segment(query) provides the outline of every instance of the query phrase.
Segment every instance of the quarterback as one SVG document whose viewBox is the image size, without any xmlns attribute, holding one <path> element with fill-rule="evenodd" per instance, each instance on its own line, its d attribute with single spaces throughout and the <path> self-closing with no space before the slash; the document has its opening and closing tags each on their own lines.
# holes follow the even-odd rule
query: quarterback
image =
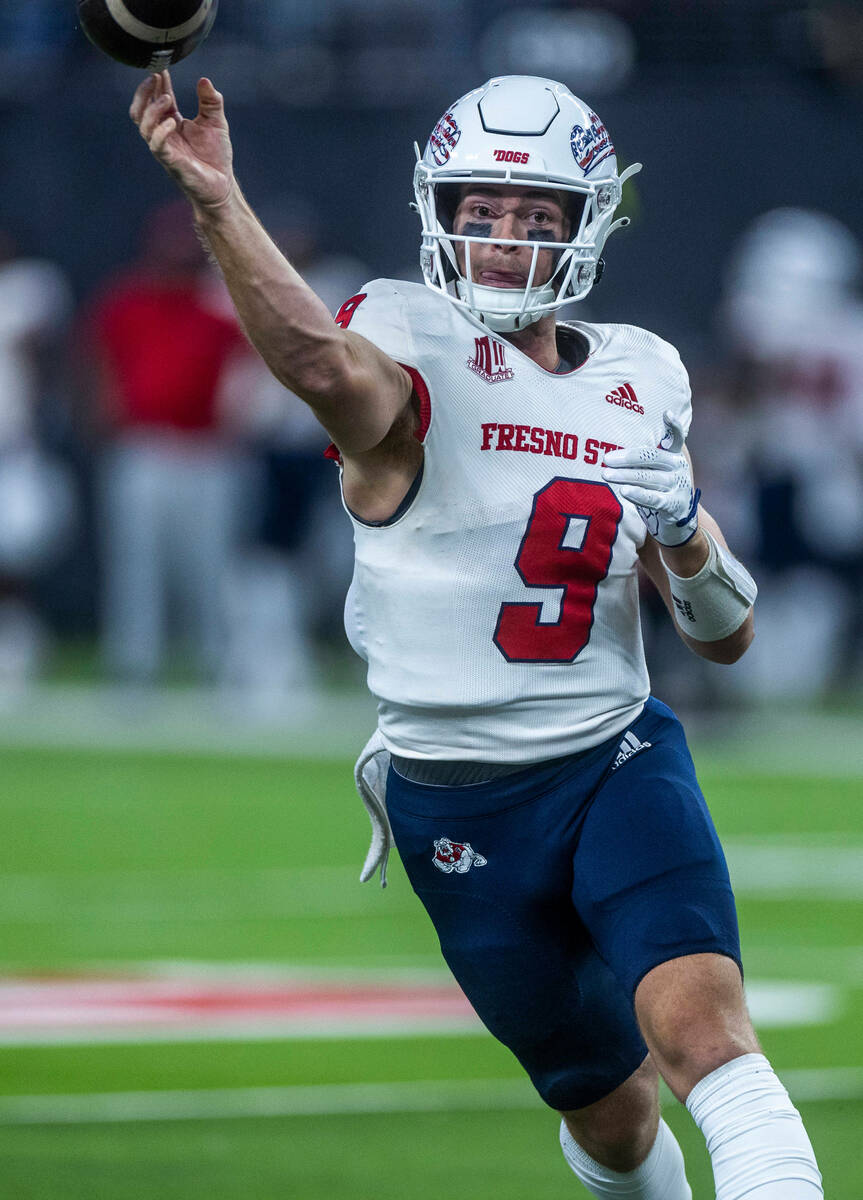
<svg viewBox="0 0 863 1200">
<path fill-rule="evenodd" d="M 638 571 L 655 582 L 688 649 L 714 662 L 733 663 L 752 641 L 755 585 L 700 502 L 685 444 L 691 413 L 688 378 L 674 347 L 638 327 L 557 320 L 561 307 L 586 296 L 598 277 L 624 182 L 640 165 L 619 174 L 611 136 L 597 115 L 559 82 L 523 76 L 494 78 L 447 109 L 417 159 L 414 181 L 425 285 L 375 279 L 332 316 L 268 238 L 236 183 L 223 99 L 207 78 L 198 83 L 198 115 L 183 119 L 166 72 L 140 85 L 130 111 L 151 151 L 190 199 L 201 234 L 221 267 L 246 333 L 279 381 L 307 402 L 330 434 L 357 551 L 345 622 L 378 703 L 379 727 L 357 765 L 357 784 L 372 817 L 373 840 L 363 877 L 384 870 L 391 839 L 435 927 L 447 962 L 487 1028 L 517 1056 L 544 1101 L 560 1114 L 564 1159 L 593 1196 L 680 1200 L 691 1196 L 680 1149 L 658 1110 L 659 1075 L 686 1106 L 707 1140 L 719 1200 L 812 1200 L 823 1195 L 818 1167 L 799 1115 L 759 1046 L 745 1005 L 736 914 L 726 864 L 676 715 L 650 695 L 639 626 Z"/>
</svg>

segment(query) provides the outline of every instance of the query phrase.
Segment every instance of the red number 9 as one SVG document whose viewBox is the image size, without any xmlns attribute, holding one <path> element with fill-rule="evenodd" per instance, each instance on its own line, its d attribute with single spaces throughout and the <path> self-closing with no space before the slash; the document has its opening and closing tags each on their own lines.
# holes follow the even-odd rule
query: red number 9
<svg viewBox="0 0 863 1200">
<path fill-rule="evenodd" d="M 524 584 L 531 587 L 563 590 L 559 615 L 555 622 L 541 621 L 542 605 L 534 602 L 507 602 L 501 607 L 493 640 L 507 661 L 571 663 L 589 641 L 599 583 L 607 575 L 623 507 L 611 488 L 606 483 L 557 477 L 535 494 L 532 510 L 515 564 Z"/>
</svg>

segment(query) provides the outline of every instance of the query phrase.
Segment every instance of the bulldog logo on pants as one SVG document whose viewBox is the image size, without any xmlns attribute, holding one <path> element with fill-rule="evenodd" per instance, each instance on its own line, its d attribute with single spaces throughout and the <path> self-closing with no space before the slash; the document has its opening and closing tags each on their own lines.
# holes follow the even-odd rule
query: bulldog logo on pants
<svg viewBox="0 0 863 1200">
<path fill-rule="evenodd" d="M 445 873 L 465 873 L 470 870 L 472 866 L 483 866 L 487 864 L 487 859 L 473 849 L 469 843 L 462 843 L 454 842 L 447 838 L 441 838 L 434 841 L 435 852 L 433 858 L 434 865 L 441 871 Z"/>
</svg>

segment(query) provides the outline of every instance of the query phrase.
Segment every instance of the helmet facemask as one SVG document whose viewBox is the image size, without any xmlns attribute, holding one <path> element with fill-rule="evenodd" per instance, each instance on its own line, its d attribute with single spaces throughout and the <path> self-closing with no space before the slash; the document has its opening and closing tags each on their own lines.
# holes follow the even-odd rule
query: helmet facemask
<svg viewBox="0 0 863 1200">
<path fill-rule="evenodd" d="M 514 332 L 587 295 L 601 273 L 600 256 L 605 242 L 614 230 L 629 224 L 629 218 L 613 219 L 622 195 L 622 183 L 642 169 L 635 163 L 618 177 L 612 147 L 585 170 L 578 167 L 575 147 L 569 148 L 575 133 L 594 135 L 587 114 L 599 124 L 598 119 L 561 85 L 529 77 L 505 77 L 491 82 L 458 102 L 438 124 L 424 155 L 416 146 L 417 160 L 414 177 L 416 208 L 422 220 L 421 264 L 425 283 L 497 332 Z M 472 245 L 501 243 L 499 238 L 453 233 L 453 218 L 463 185 L 502 185 L 547 189 L 568 198 L 569 241 L 507 240 L 507 246 L 526 246 L 532 250 L 527 280 L 522 288 L 493 287 L 474 283 L 470 266 Z M 546 120 L 544 105 L 551 117 L 543 129 L 489 127 L 483 111 L 484 97 L 495 92 L 492 102 L 507 104 L 507 94 L 512 95 L 511 111 L 524 112 L 524 97 L 537 98 L 542 123 Z M 534 285 L 540 253 L 547 250 L 556 256 L 552 274 L 544 284 Z M 519 164 L 497 167 L 496 159 L 501 155 Z M 464 271 L 459 266 L 456 245 L 464 248 Z M 497 144 L 525 147 L 521 150 L 496 149 Z M 593 180 L 589 174 L 602 163 Z M 537 163 L 533 169 L 520 164 Z M 571 127 L 572 119 L 583 122 Z"/>
</svg>

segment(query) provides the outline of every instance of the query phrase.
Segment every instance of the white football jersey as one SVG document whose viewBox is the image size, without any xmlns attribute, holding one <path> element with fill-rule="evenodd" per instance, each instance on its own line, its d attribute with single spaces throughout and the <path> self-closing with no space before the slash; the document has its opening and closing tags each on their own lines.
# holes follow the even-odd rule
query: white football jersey
<svg viewBox="0 0 863 1200">
<path fill-rule="evenodd" d="M 346 605 L 346 626 L 352 646 L 368 663 L 368 684 L 378 703 L 380 728 L 388 750 L 410 758 L 528 763 L 584 750 L 625 729 L 640 711 L 649 690 L 639 619 L 637 553 L 647 534 L 636 509 L 600 477 L 603 454 L 612 448 L 660 442 L 664 410 L 672 409 L 688 431 L 691 413 L 688 377 L 674 348 L 636 326 L 569 323 L 589 342 L 589 358 L 566 375 L 549 372 L 462 310 L 422 285 L 376 279 L 345 305 L 337 318 L 410 370 L 421 404 L 424 459 L 421 482 L 409 505 L 391 523 L 372 527 L 353 516 L 356 566 Z"/>
</svg>

